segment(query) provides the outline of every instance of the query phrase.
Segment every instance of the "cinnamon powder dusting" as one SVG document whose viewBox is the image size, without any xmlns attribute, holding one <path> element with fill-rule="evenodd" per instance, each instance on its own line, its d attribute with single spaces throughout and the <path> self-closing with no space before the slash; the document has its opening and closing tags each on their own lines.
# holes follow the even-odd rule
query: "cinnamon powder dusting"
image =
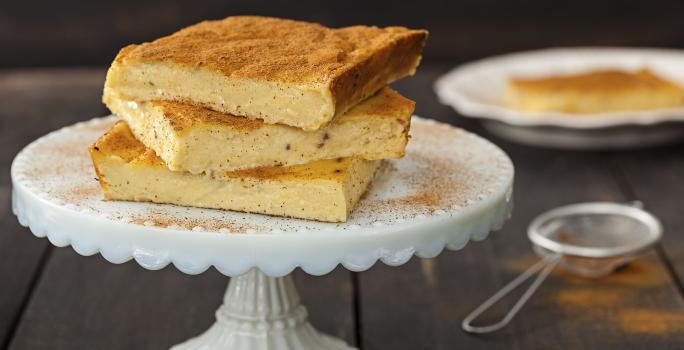
<svg viewBox="0 0 684 350">
<path fill-rule="evenodd" d="M 680 312 L 665 310 L 639 308 L 622 310 L 618 313 L 616 320 L 620 328 L 629 332 L 636 333 L 654 335 L 661 335 L 671 333 L 684 331 L 684 314 Z"/>
<path fill-rule="evenodd" d="M 93 178 L 93 183 L 88 185 L 76 186 L 69 190 L 59 194 L 57 197 L 66 202 L 73 202 L 88 199 L 94 199 L 102 197 L 101 191 L 98 184 L 96 182 Z"/>
<path fill-rule="evenodd" d="M 151 211 L 146 215 L 137 215 L 132 218 L 131 223 L 142 225 L 159 227 L 164 228 L 171 228 L 175 227 L 186 230 L 192 230 L 198 228 L 207 231 L 218 232 L 223 230 L 232 233 L 245 233 L 251 229 L 255 229 L 255 226 L 240 224 L 226 220 L 214 218 L 207 220 L 202 220 L 194 218 L 168 214 L 158 211 Z"/>
<path fill-rule="evenodd" d="M 465 207 L 488 196 L 493 187 L 500 185 L 499 175 L 504 174 L 508 165 L 507 159 L 500 154 L 486 149 L 467 148 L 463 145 L 468 145 L 474 136 L 443 124 L 418 122 L 413 124 L 411 132 L 413 136 L 404 159 L 388 161 L 384 169 L 380 171 L 373 183 L 371 190 L 355 211 L 362 215 L 377 215 L 377 213 L 395 213 L 389 219 L 409 218 L 419 214 L 431 214 L 438 210 L 449 211 L 454 207 Z M 376 196 L 373 190 L 389 186 L 389 192 L 397 194 L 390 196 Z"/>
<path fill-rule="evenodd" d="M 669 282 L 669 276 L 659 264 L 649 259 L 642 259 L 635 261 L 607 276 L 596 280 L 577 277 L 559 270 L 556 275 L 572 285 L 560 286 L 563 290 L 557 293 L 554 299 L 565 311 L 569 316 L 584 323 L 605 322 L 614 326 L 622 332 L 629 334 L 663 335 L 669 333 L 684 331 L 684 314 L 671 311 L 666 308 L 654 292 L 662 289 Z"/>
<path fill-rule="evenodd" d="M 607 276 L 597 279 L 579 277 L 559 269 L 554 270 L 548 283 L 552 284 L 541 297 L 545 296 L 564 312 L 569 322 L 588 325 L 600 322 L 625 334 L 660 336 L 671 334 L 681 334 L 684 330 L 684 313 L 675 311 L 668 307 L 659 296 L 664 287 L 671 282 L 669 276 L 662 266 L 653 257 L 636 260 Z M 523 258 L 505 261 L 502 267 L 515 271 L 522 271 L 536 261 L 536 257 L 529 255 Z"/>
<path fill-rule="evenodd" d="M 387 65 L 408 56 L 419 54 L 427 36 L 427 31 L 395 27 L 382 28 L 365 26 L 356 26 L 334 29 L 325 27 L 319 24 L 275 18 L 255 16 L 233 16 L 221 20 L 205 21 L 185 28 L 173 34 L 148 43 L 127 46 L 116 56 L 116 63 L 137 62 L 170 62 L 188 67 L 208 69 L 230 77 L 297 83 L 310 83 L 327 82 L 327 79 L 336 78 L 350 71 L 364 73 L 370 56 L 386 54 L 387 50 L 406 47 L 398 57 L 384 57 L 375 60 Z"/>
</svg>

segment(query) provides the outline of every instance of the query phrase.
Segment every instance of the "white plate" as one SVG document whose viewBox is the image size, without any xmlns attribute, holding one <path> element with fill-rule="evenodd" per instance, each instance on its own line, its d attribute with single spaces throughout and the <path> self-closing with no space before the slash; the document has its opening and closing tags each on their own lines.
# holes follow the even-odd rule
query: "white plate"
<svg viewBox="0 0 684 350">
<path fill-rule="evenodd" d="M 212 265 L 225 275 L 238 276 L 255 267 L 271 276 L 287 276 L 296 266 L 313 275 L 325 274 L 340 264 L 353 271 L 365 270 L 379 260 L 390 265 L 403 265 L 411 256 L 434 257 L 444 248 L 461 249 L 470 239 L 483 240 L 491 230 L 501 227 L 510 210 L 514 168 L 506 154 L 490 142 L 454 127 L 421 118 L 414 118 L 411 130 L 412 137 L 404 158 L 390 161 L 385 173 L 379 176 L 346 223 L 335 224 L 225 211 L 146 203 L 104 201 L 86 148 L 115 122 L 114 117 L 91 120 L 58 130 L 33 142 L 18 154 L 12 165 L 13 209 L 22 225 L 29 227 L 36 236 L 46 237 L 56 246 L 70 245 L 81 255 L 101 254 L 109 261 L 119 263 L 134 259 L 146 269 L 159 269 L 171 263 L 186 273 L 200 273 Z"/>
<path fill-rule="evenodd" d="M 537 77 L 562 74 L 570 74 L 599 69 L 617 69 L 634 71 L 647 67 L 659 75 L 684 87 L 684 51 L 676 50 L 644 48 L 640 49 L 618 48 L 557 48 L 511 54 L 489 58 L 463 65 L 451 71 L 436 81 L 435 90 L 441 102 L 451 106 L 464 116 L 494 120 L 514 126 L 549 126 L 570 129 L 595 129 L 630 125 L 641 126 L 652 125 L 665 122 L 684 122 L 684 108 L 674 108 L 646 111 L 628 111 L 594 114 L 590 116 L 579 116 L 560 112 L 542 113 L 524 112 L 507 107 L 503 99 L 506 82 L 513 77 Z"/>
</svg>

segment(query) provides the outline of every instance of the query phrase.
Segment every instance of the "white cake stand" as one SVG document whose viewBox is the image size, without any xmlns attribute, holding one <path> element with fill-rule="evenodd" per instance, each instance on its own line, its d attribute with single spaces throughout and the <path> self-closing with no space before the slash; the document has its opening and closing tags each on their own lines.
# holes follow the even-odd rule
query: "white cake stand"
<svg viewBox="0 0 684 350">
<path fill-rule="evenodd" d="M 429 120 L 414 118 L 406 157 L 388 163 L 347 223 L 335 224 L 159 204 L 103 201 L 86 148 L 111 126 L 116 118 L 106 117 L 77 124 L 54 132 L 33 142 L 18 154 L 12 166 L 13 209 L 21 224 L 28 227 L 37 237 L 47 237 L 56 246 L 70 246 L 81 255 L 99 254 L 112 263 L 123 263 L 133 258 L 146 269 L 161 269 L 171 262 L 184 273 L 197 274 L 212 266 L 225 275 L 232 276 L 223 304 L 216 313 L 216 323 L 202 335 L 175 346 L 171 349 L 352 349 L 342 341 L 319 333 L 308 323 L 306 309 L 300 303 L 289 273 L 298 266 L 313 276 L 328 273 L 339 264 L 352 271 L 366 270 L 379 259 L 390 265 L 402 265 L 413 255 L 428 258 L 438 255 L 444 248 L 461 249 L 470 239 L 483 240 L 491 230 L 498 229 L 510 214 L 513 167 L 508 157 L 493 144 L 467 132 Z"/>
</svg>

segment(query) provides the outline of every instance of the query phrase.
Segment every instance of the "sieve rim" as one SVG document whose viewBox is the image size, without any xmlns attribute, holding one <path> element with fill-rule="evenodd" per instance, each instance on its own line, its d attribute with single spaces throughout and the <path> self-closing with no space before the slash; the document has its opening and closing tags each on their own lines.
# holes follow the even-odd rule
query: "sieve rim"
<svg viewBox="0 0 684 350">
<path fill-rule="evenodd" d="M 534 219 L 528 227 L 528 237 L 534 244 L 553 252 L 564 255 L 592 258 L 608 258 L 622 256 L 638 252 L 659 241 L 662 236 L 662 224 L 654 215 L 640 208 L 627 204 L 608 202 L 585 202 L 558 207 L 543 213 Z M 641 240 L 630 244 L 613 247 L 587 247 L 564 243 L 559 243 L 543 235 L 540 230 L 541 226 L 552 220 L 565 216 L 579 214 L 608 214 L 626 217 L 639 221 L 647 227 L 649 233 Z"/>
</svg>

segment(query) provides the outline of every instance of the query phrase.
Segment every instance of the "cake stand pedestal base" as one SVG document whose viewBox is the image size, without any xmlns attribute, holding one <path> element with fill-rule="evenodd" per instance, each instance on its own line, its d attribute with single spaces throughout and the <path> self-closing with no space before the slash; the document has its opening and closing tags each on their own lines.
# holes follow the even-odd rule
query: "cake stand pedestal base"
<svg viewBox="0 0 684 350">
<path fill-rule="evenodd" d="M 202 350 L 225 349 L 238 350 L 247 349 L 292 350 L 296 349 L 307 350 L 355 350 L 343 341 L 317 332 L 308 321 L 306 309 L 301 303 L 291 277 L 269 277 L 255 268 L 245 274 L 231 279 L 221 307 L 217 310 L 215 324 L 202 334 L 183 343 L 173 346 L 171 350 Z"/>
</svg>

